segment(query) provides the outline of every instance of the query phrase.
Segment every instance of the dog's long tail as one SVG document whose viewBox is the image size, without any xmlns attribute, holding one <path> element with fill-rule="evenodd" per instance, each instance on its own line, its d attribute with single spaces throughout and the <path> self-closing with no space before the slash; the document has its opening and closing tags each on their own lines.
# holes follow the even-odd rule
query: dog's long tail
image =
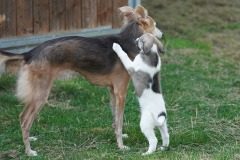
<svg viewBox="0 0 240 160">
<path fill-rule="evenodd" d="M 0 50 L 0 76 L 1 78 L 1 74 L 5 72 L 5 66 L 7 61 L 10 60 L 15 60 L 13 59 L 18 60 L 22 60 L 24 59 L 24 55 L 22 54 L 16 54 Z"/>
<path fill-rule="evenodd" d="M 157 125 L 158 126 L 162 126 L 164 123 L 166 119 L 166 113 L 164 112 L 162 112 L 158 114 L 158 118 L 155 118 L 154 114 L 152 113 L 151 112 L 152 116 L 153 119 Z"/>
</svg>

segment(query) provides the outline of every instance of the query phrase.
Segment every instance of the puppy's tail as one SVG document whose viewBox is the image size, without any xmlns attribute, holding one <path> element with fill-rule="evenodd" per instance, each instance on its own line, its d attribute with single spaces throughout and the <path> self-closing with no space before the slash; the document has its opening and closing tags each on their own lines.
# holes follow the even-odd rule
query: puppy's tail
<svg viewBox="0 0 240 160">
<path fill-rule="evenodd" d="M 158 114 L 158 118 L 156 119 L 153 113 L 151 113 L 152 115 L 152 117 L 157 126 L 162 126 L 164 123 L 166 119 L 166 113 L 164 112 L 162 112 Z"/>
<path fill-rule="evenodd" d="M 3 72 L 4 74 L 5 70 L 5 66 L 7 61 L 10 60 L 22 60 L 24 59 L 24 55 L 22 54 L 16 54 L 4 51 L 1 51 L 0 49 L 0 78 Z"/>
</svg>

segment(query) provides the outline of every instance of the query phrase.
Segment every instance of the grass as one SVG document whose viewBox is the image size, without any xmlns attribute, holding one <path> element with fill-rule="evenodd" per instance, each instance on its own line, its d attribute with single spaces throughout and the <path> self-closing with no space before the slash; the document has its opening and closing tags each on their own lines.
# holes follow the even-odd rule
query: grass
<svg viewBox="0 0 240 160">
<path fill-rule="evenodd" d="M 148 143 L 139 128 L 140 113 L 137 101 L 131 83 L 129 87 L 124 117 L 124 133 L 128 133 L 129 138 L 124 140 L 125 144 L 132 148 L 127 151 L 122 151 L 117 148 L 115 136 L 112 127 L 112 117 L 107 89 L 91 85 L 81 77 L 66 81 L 55 80 L 48 102 L 35 120 L 30 134 L 38 136 L 38 141 L 31 143 L 33 149 L 38 151 L 39 156 L 34 158 L 25 156 L 18 117 L 24 106 L 14 96 L 16 77 L 4 74 L 0 81 L 0 159 L 123 159 L 131 160 L 140 159 L 198 160 L 235 160 L 240 159 L 240 90 L 240 71 L 238 41 L 231 45 L 222 45 L 222 40 L 226 44 L 230 44 L 229 40 L 219 39 L 230 35 L 239 39 L 239 23 L 233 22 L 219 30 L 219 24 L 214 23 L 209 26 L 202 27 L 207 19 L 205 21 L 193 22 L 196 32 L 187 32 L 188 27 L 172 32 L 171 23 L 166 20 L 166 36 L 163 40 L 168 52 L 162 58 L 162 86 L 168 114 L 168 121 L 170 136 L 170 150 L 166 152 L 158 151 L 148 157 L 142 157 L 141 153 L 147 150 Z M 166 12 L 173 7 L 164 0 L 160 2 L 156 0 L 149 4 L 143 4 L 152 9 L 148 12 Z M 189 1 L 183 0 L 171 5 L 188 4 L 192 2 L 194 6 L 205 6 L 208 1 L 193 0 Z M 160 21 L 162 17 L 158 17 L 154 18 Z M 210 6 L 216 1 L 214 0 L 209 4 Z M 225 5 L 229 7 L 227 0 Z M 161 11 L 156 7 L 162 7 Z M 158 138 L 160 134 L 156 132 Z M 171 20 L 172 16 L 168 14 Z M 159 137 L 159 146 L 161 141 Z"/>
</svg>

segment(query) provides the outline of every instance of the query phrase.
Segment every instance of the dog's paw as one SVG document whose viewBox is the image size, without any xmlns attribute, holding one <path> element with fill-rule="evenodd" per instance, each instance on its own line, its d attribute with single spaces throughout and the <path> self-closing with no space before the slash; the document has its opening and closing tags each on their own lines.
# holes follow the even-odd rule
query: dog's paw
<svg viewBox="0 0 240 160">
<path fill-rule="evenodd" d="M 169 147 L 167 146 L 161 146 L 159 149 L 159 150 L 164 151 L 168 151 L 169 149 Z"/>
<path fill-rule="evenodd" d="M 114 51 L 117 51 L 121 49 L 121 46 L 119 44 L 115 43 L 113 43 L 113 47 L 112 47 Z"/>
<path fill-rule="evenodd" d="M 122 150 L 130 150 L 130 147 L 123 145 L 120 147 L 118 147 Z"/>
<path fill-rule="evenodd" d="M 35 137 L 29 137 L 29 140 L 32 141 L 37 141 L 37 138 Z"/>
<path fill-rule="evenodd" d="M 122 138 L 128 138 L 128 134 L 122 134 Z"/>
<path fill-rule="evenodd" d="M 31 150 L 26 151 L 27 155 L 30 156 L 37 156 L 37 152 L 33 150 L 29 149 Z"/>
<path fill-rule="evenodd" d="M 153 152 L 146 151 L 148 152 L 143 153 L 142 156 L 146 156 L 151 154 Z"/>
</svg>

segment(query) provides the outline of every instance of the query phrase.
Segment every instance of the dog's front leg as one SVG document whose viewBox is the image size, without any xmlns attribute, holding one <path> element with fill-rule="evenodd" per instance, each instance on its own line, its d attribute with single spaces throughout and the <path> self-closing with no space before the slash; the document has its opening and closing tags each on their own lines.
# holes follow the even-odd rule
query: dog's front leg
<svg viewBox="0 0 240 160">
<path fill-rule="evenodd" d="M 124 146 L 122 138 L 124 137 L 125 139 L 126 135 L 124 133 L 124 135 L 122 134 L 123 118 L 124 108 L 126 96 L 126 94 L 130 78 L 130 77 L 127 71 L 123 69 L 122 71 L 122 69 L 116 73 L 115 77 L 114 75 L 112 90 L 115 97 L 115 98 L 112 102 L 116 101 L 115 102 L 115 105 L 113 105 L 113 111 L 115 126 L 115 130 L 118 146 L 121 149 L 129 149 L 129 147 L 125 146 Z"/>
<path fill-rule="evenodd" d="M 115 129 L 116 135 L 118 146 L 121 149 L 129 149 L 129 147 L 124 145 L 123 142 L 123 137 L 124 137 L 128 136 L 126 134 L 122 134 L 123 120 L 124 107 L 125 101 L 125 95 L 117 94 L 116 97 L 117 97 L 116 100 L 116 116 L 115 114 L 116 127 Z"/>
</svg>

